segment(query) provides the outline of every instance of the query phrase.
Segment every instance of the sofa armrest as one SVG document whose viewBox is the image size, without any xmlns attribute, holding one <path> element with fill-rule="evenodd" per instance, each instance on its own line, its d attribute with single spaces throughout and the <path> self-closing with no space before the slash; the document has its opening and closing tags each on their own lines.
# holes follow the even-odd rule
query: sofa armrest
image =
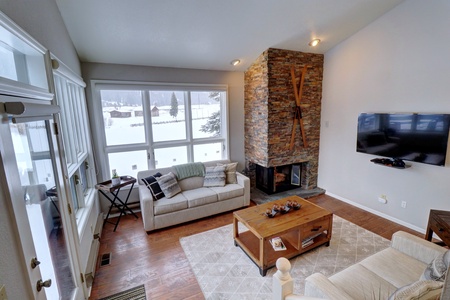
<svg viewBox="0 0 450 300">
<path fill-rule="evenodd" d="M 241 173 L 237 172 L 236 171 L 237 179 L 237 184 L 238 184 L 244 187 L 244 205 L 248 206 L 249 204 L 250 206 L 250 179 L 246 176 Z"/>
<path fill-rule="evenodd" d="M 440 254 L 444 253 L 447 249 L 446 249 L 424 239 L 402 231 L 399 231 L 393 234 L 391 242 L 391 247 L 426 264 L 428 264 L 435 258 Z"/>
<path fill-rule="evenodd" d="M 139 185 L 139 192 L 140 206 L 142 218 L 144 226 L 144 230 L 149 231 L 154 229 L 154 218 L 153 201 L 153 197 L 149 189 L 144 185 Z"/>
<path fill-rule="evenodd" d="M 320 273 L 316 273 L 307 277 L 305 283 L 305 294 L 311 297 L 315 297 L 324 299 L 337 300 L 353 300 L 353 298 L 343 291 L 334 285 L 327 277 Z"/>
</svg>

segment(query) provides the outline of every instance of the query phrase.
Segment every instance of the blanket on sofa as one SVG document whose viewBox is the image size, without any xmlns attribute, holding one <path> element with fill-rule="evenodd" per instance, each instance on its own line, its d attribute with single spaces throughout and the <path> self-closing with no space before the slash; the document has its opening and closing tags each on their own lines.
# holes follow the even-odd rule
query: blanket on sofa
<svg viewBox="0 0 450 300">
<path fill-rule="evenodd" d="M 173 166 L 177 174 L 177 179 L 179 180 L 190 177 L 199 176 L 204 176 L 205 174 L 205 168 L 202 162 L 194 162 L 194 163 L 190 163 L 178 165 Z"/>
</svg>

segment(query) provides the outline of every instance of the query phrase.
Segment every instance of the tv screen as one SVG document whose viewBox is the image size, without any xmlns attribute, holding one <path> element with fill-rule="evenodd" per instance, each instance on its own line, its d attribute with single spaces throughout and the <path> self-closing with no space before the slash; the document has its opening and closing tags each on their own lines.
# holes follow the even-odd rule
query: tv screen
<svg viewBox="0 0 450 300">
<path fill-rule="evenodd" d="M 399 114 L 377 113 L 361 113 L 358 118 L 357 141 L 357 152 L 358 152 L 393 158 L 424 163 L 433 165 L 444 166 L 446 157 L 449 132 L 450 114 Z"/>
</svg>

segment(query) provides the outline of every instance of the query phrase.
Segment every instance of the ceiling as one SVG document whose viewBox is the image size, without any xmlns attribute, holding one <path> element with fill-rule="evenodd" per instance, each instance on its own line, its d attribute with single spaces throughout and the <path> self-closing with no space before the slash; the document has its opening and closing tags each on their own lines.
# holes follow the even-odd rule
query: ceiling
<svg viewBox="0 0 450 300">
<path fill-rule="evenodd" d="M 404 0 L 75 0 L 56 0 L 67 29 L 82 62 L 93 62 L 168 67 L 236 71 L 245 71 L 262 52 L 269 48 L 278 48 L 305 52 L 324 53 L 397 5 Z M 314 38 L 318 38 L 322 41 L 315 49 L 307 44 Z M 235 67 L 229 63 L 235 59 L 241 59 L 241 64 Z"/>
</svg>

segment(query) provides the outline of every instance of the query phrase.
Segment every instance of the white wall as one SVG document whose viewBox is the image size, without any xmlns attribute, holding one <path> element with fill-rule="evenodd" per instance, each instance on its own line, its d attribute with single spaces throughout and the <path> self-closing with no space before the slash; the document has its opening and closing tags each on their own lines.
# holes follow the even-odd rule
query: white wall
<svg viewBox="0 0 450 300">
<path fill-rule="evenodd" d="M 430 209 L 450 210 L 450 163 L 448 157 L 446 167 L 442 167 L 413 163 L 411 168 L 402 170 L 376 165 L 369 161 L 373 156 L 356 152 L 356 134 L 358 114 L 362 112 L 407 112 L 430 113 L 450 113 L 450 55 L 450 2 L 446 0 L 423 1 L 419 0 L 409 0 L 404 2 L 325 54 L 319 169 L 319 185 L 330 194 L 400 222 L 417 230 L 426 228 Z M 377 197 L 382 194 L 387 195 L 388 204 L 377 203 Z M 401 201 L 407 201 L 407 209 L 400 208 Z"/>
<path fill-rule="evenodd" d="M 243 169 L 245 160 L 244 155 L 244 72 L 211 71 L 205 70 L 182 69 L 170 68 L 150 67 L 110 64 L 88 63 L 82 63 L 82 69 L 83 77 L 88 86 L 86 90 L 88 105 L 92 127 L 96 126 L 94 121 L 99 118 L 93 114 L 92 103 L 92 97 L 90 81 L 94 79 L 109 80 L 118 80 L 148 82 L 183 83 L 210 84 L 224 84 L 228 85 L 229 128 L 230 146 L 230 156 L 231 160 L 239 162 L 239 169 Z M 95 131 L 92 136 L 95 138 Z M 110 174 L 106 174 L 106 179 Z"/>
</svg>

